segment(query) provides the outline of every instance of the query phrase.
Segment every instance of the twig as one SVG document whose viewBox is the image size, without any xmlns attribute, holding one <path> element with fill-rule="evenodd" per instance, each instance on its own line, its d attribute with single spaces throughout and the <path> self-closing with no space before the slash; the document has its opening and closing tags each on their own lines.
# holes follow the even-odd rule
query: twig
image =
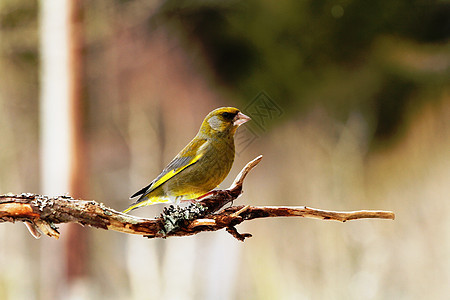
<svg viewBox="0 0 450 300">
<path fill-rule="evenodd" d="M 261 161 L 262 155 L 247 164 L 239 174 L 229 189 L 213 191 L 201 199 L 197 203 L 185 208 L 172 207 L 166 208 L 159 218 L 152 219 L 136 217 L 119 212 L 95 201 L 77 200 L 67 196 L 51 197 L 32 194 L 10 195 L 0 195 L 0 222 L 10 222 L 21 221 L 25 223 L 34 237 L 38 238 L 42 234 L 57 238 L 60 236 L 56 224 L 74 222 L 83 225 L 131 234 L 142 235 L 149 238 L 164 238 L 172 236 L 189 236 L 205 231 L 216 231 L 224 228 L 234 237 L 242 241 L 252 234 L 239 234 L 235 226 L 246 220 L 271 217 L 302 217 L 326 220 L 344 221 L 367 218 L 394 219 L 394 213 L 386 211 L 366 211 L 368 210 L 344 212 L 322 210 L 306 207 L 291 207 L 269 206 L 262 207 L 243 205 L 230 207 L 218 212 L 218 210 L 241 195 L 243 182 L 248 172 Z"/>
</svg>

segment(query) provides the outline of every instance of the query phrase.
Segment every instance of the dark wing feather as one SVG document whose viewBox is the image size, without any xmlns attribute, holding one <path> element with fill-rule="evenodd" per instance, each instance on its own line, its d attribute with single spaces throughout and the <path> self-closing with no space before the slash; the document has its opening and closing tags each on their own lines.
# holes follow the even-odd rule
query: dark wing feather
<svg viewBox="0 0 450 300">
<path fill-rule="evenodd" d="M 130 195 L 130 199 L 138 196 L 142 194 L 145 194 L 147 190 L 151 187 L 154 181 L 153 180 L 150 184 L 144 187 L 135 193 L 131 196 Z"/>
<path fill-rule="evenodd" d="M 186 167 L 191 164 L 196 163 L 192 161 L 196 158 L 195 157 L 189 156 L 185 157 L 177 157 L 171 161 L 167 167 L 158 175 L 156 179 L 153 180 L 150 184 L 145 187 L 141 189 L 129 198 L 133 198 L 139 195 L 143 195 L 137 200 L 136 204 L 137 203 L 144 199 L 146 195 L 155 189 L 163 183 L 166 181 L 160 183 L 156 186 L 153 184 L 158 183 L 158 181 L 170 172 L 174 171 L 174 174 L 177 174 L 179 169 L 185 168 Z"/>
<path fill-rule="evenodd" d="M 148 185 L 133 194 L 130 198 L 133 198 L 140 195 L 142 196 L 134 203 L 136 204 L 140 202 L 145 200 L 146 195 L 147 195 L 154 190 L 187 167 L 197 162 L 199 158 L 203 155 L 198 151 L 201 147 L 206 141 L 205 139 L 194 139 L 179 153 L 157 177 Z"/>
</svg>

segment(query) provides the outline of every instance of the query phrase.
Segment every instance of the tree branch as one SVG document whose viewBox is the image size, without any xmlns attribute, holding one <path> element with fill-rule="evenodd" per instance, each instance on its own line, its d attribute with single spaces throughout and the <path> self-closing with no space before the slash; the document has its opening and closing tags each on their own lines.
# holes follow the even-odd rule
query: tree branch
<svg viewBox="0 0 450 300">
<path fill-rule="evenodd" d="M 248 172 L 256 166 L 261 160 L 263 156 L 259 156 L 247 164 L 238 175 L 229 189 L 212 191 L 194 203 L 184 208 L 171 206 L 164 209 L 160 217 L 154 219 L 140 218 L 119 212 L 95 201 L 78 200 L 68 196 L 51 197 L 33 194 L 9 195 L 0 195 L 0 222 L 10 222 L 21 221 L 25 223 L 33 236 L 38 238 L 43 234 L 53 237 L 58 238 L 59 234 L 56 224 L 74 222 L 83 225 L 131 234 L 142 235 L 149 238 L 164 238 L 172 236 L 185 236 L 192 235 L 205 231 L 216 231 L 224 228 L 234 237 L 242 241 L 252 234 L 239 234 L 235 226 L 246 220 L 273 217 L 301 217 L 340 221 L 353 220 L 367 218 L 394 219 L 394 213 L 386 211 L 370 211 L 366 210 L 345 212 L 330 211 L 311 208 L 305 206 L 297 207 L 269 206 L 260 207 L 256 206 L 232 206 L 223 210 L 219 211 L 223 206 L 239 197 L 242 193 L 243 182 Z"/>
</svg>

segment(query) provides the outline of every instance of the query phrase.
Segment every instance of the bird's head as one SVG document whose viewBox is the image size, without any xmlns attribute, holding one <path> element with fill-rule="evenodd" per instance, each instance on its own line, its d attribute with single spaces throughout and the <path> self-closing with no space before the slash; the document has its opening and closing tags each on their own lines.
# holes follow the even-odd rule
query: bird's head
<svg viewBox="0 0 450 300">
<path fill-rule="evenodd" d="M 207 135 L 216 134 L 229 134 L 233 135 L 238 127 L 251 119 L 247 116 L 239 111 L 239 109 L 231 107 L 223 107 L 214 110 L 207 115 L 204 120 L 201 127 L 200 132 Z"/>
</svg>

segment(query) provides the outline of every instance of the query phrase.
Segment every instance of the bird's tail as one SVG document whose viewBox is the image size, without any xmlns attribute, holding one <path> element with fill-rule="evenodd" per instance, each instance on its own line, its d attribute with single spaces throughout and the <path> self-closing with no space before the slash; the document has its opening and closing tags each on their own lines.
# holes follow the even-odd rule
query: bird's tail
<svg viewBox="0 0 450 300">
<path fill-rule="evenodd" d="M 139 201 L 139 200 L 123 211 L 123 213 L 127 213 L 137 208 L 144 206 L 148 206 L 159 203 L 164 203 L 171 202 L 169 201 L 171 200 L 158 197 L 154 197 L 141 201 L 143 200 Z"/>
</svg>

